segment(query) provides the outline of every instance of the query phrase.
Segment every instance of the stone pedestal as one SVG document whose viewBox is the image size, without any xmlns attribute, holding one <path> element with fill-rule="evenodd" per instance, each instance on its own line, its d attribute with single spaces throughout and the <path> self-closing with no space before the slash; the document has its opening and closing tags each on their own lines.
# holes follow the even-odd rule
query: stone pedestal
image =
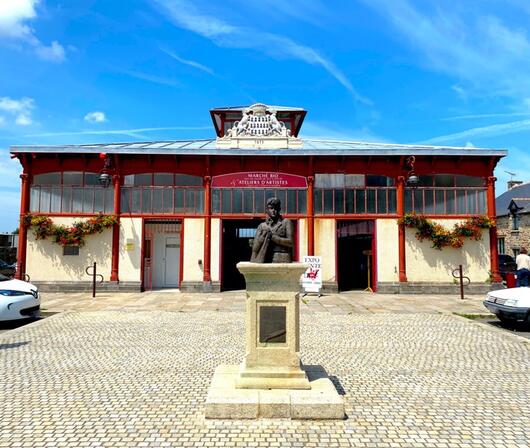
<svg viewBox="0 0 530 448">
<path fill-rule="evenodd" d="M 246 314 L 246 350 L 244 362 L 239 366 L 221 365 L 216 369 L 207 398 L 205 412 L 206 418 L 259 418 L 344 419 L 344 406 L 343 401 L 321 366 L 303 367 L 300 360 L 300 321 L 299 299 L 300 277 L 308 267 L 303 263 L 284 263 L 264 264 L 241 262 L 236 266 L 245 277 L 247 289 Z"/>
<path fill-rule="evenodd" d="M 311 389 L 306 373 L 301 369 L 299 331 L 299 279 L 306 269 L 306 265 L 298 263 L 262 264 L 241 262 L 236 266 L 245 277 L 247 289 L 246 316 L 246 354 L 236 382 L 236 388 L 253 389 Z"/>
</svg>

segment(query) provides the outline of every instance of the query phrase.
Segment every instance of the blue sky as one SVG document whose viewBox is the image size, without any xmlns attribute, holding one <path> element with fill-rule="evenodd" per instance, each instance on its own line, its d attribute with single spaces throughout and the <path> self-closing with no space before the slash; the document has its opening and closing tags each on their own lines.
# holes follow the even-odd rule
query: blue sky
<svg viewBox="0 0 530 448">
<path fill-rule="evenodd" d="M 67 1 L 45 0 L 0 0 L 0 232 L 17 228 L 19 201 L 19 164 L 9 159 L 8 148 L 14 144 L 53 144 L 213 137 L 208 110 L 213 107 L 249 104 L 255 102 L 303 107 L 309 111 L 301 136 L 403 143 L 420 143 L 509 149 L 509 154 L 496 169 L 498 193 L 504 191 L 509 171 L 525 182 L 530 180 L 530 153 L 526 150 L 530 134 L 530 3 L 526 0 L 349 0 L 329 2 L 317 0 L 126 0 L 85 0 Z"/>
</svg>

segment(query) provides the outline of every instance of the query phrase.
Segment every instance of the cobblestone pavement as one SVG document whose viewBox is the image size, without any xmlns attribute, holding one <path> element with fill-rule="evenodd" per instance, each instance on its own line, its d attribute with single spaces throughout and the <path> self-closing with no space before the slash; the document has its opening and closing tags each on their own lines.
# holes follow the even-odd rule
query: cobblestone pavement
<svg viewBox="0 0 530 448">
<path fill-rule="evenodd" d="M 345 393 L 347 420 L 341 421 L 206 421 L 203 417 L 203 407 L 214 368 L 221 363 L 240 363 L 244 350 L 244 316 L 242 312 L 199 311 L 191 313 L 159 311 L 100 311 L 62 313 L 0 336 L 0 447 L 209 447 L 368 447 L 521 448 L 530 446 L 530 387 L 530 344 L 522 339 L 456 316 L 444 314 L 416 314 L 364 313 L 337 315 L 329 313 L 304 313 L 301 320 L 302 358 L 305 364 L 322 365 L 333 378 L 339 392 Z"/>
<path fill-rule="evenodd" d="M 181 293 L 176 290 L 162 290 L 140 293 L 98 293 L 96 298 L 92 298 L 90 293 L 60 293 L 42 292 L 42 308 L 49 312 L 74 311 L 126 310 L 161 310 L 193 312 L 203 310 L 214 310 L 243 311 L 245 306 L 245 290 L 206 294 L 190 293 Z M 327 294 L 319 298 L 314 295 L 303 297 L 301 309 L 303 313 L 325 311 L 334 314 L 394 312 L 399 313 L 437 312 L 479 314 L 490 314 L 482 304 L 484 296 L 469 296 L 462 300 L 454 295 L 393 295 L 375 294 L 357 291 L 333 294 Z"/>
</svg>

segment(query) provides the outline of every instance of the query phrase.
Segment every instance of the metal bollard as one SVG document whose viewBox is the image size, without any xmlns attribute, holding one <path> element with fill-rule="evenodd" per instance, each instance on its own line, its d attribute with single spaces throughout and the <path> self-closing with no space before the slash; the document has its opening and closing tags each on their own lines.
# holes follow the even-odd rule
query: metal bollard
<svg viewBox="0 0 530 448">
<path fill-rule="evenodd" d="M 470 278 L 466 276 L 463 275 L 463 270 L 462 265 L 459 265 L 458 268 L 454 269 L 452 272 L 452 276 L 457 279 L 459 279 L 461 300 L 462 299 L 463 301 L 464 297 L 464 286 L 470 285 Z M 464 279 L 468 282 L 464 285 Z M 457 272 L 456 274 L 454 273 Z"/>
<path fill-rule="evenodd" d="M 87 275 L 92 276 L 92 297 L 95 298 L 96 296 L 96 277 L 100 277 L 99 284 L 103 283 L 104 279 L 103 275 L 99 274 L 97 274 L 97 264 L 95 261 L 92 266 L 88 266 L 85 271 Z M 92 267 L 92 273 L 89 272 L 89 268 L 90 270 Z"/>
</svg>

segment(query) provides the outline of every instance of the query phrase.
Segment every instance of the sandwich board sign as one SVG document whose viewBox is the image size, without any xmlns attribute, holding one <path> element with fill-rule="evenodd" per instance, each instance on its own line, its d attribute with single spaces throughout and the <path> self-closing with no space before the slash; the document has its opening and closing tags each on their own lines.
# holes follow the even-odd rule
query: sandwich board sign
<svg viewBox="0 0 530 448">
<path fill-rule="evenodd" d="M 321 293 L 320 293 L 322 286 L 322 258 L 319 256 L 304 256 L 302 262 L 309 265 L 308 269 L 304 272 L 302 279 L 302 287 L 304 295 L 310 293 L 317 293 L 320 297 Z"/>
</svg>

